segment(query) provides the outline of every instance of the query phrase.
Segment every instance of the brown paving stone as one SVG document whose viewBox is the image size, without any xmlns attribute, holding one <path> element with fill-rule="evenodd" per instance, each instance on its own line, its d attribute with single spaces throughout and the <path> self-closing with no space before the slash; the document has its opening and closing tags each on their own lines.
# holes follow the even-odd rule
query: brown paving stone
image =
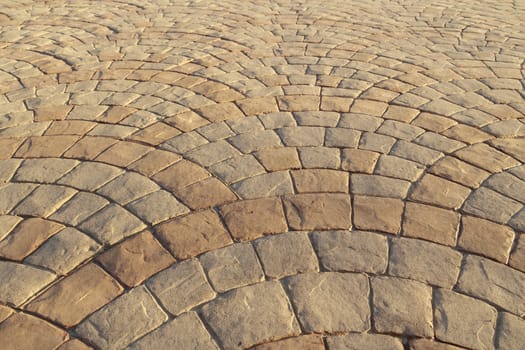
<svg viewBox="0 0 525 350">
<path fill-rule="evenodd" d="M 93 348 L 87 345 L 78 339 L 71 339 L 65 343 L 60 346 L 57 350 L 92 350 Z"/>
<path fill-rule="evenodd" d="M 186 259 L 207 251 L 223 247 L 231 243 L 231 239 L 226 230 L 223 226 L 218 215 L 212 210 L 207 210 L 198 212 L 154 226 L 158 236 L 174 256 L 178 259 Z"/>
<path fill-rule="evenodd" d="M 320 102 L 320 98 L 318 96 L 298 95 L 291 96 L 281 96 L 277 98 L 278 103 L 280 111 L 290 111 L 294 112 L 307 111 L 314 111 L 319 109 Z"/>
<path fill-rule="evenodd" d="M 254 239 L 264 234 L 270 234 L 284 232 L 287 230 L 287 226 L 280 198 L 263 198 L 265 199 L 246 200 L 224 205 L 220 207 L 220 212 L 222 217 L 234 239 L 243 241 Z"/>
<path fill-rule="evenodd" d="M 351 217 L 350 196 L 343 194 L 303 194 L 299 195 L 285 195 L 284 202 L 285 212 L 291 229 L 303 230 L 328 229 L 348 229 L 351 225 Z"/>
<path fill-rule="evenodd" d="M 64 330 L 60 329 L 45 321 L 35 317 L 22 313 L 17 313 L 2 323 L 0 325 L 0 339 L 2 346 L 8 349 L 32 349 L 51 350 L 55 349 L 67 339 L 68 335 Z"/>
<path fill-rule="evenodd" d="M 0 149 L 3 149 L 2 153 L 0 153 L 0 160 L 9 159 L 15 152 L 24 142 L 25 138 L 20 138 L 9 137 L 5 138 L 0 138 Z"/>
<path fill-rule="evenodd" d="M 180 131 L 172 127 L 161 122 L 157 122 L 133 134 L 129 139 L 132 140 L 149 144 L 150 145 L 156 146 L 169 139 L 181 133 Z"/>
<path fill-rule="evenodd" d="M 341 160 L 341 165 L 342 169 L 347 171 L 354 172 L 366 173 L 371 174 L 373 171 L 378 158 L 379 158 L 379 153 L 366 150 L 356 149 L 343 149 Z"/>
<path fill-rule="evenodd" d="M 68 136 L 57 135 L 53 136 L 48 136 L 30 137 L 22 144 L 15 154 L 16 157 L 28 158 L 41 157 L 59 157 L 73 145 L 76 143 L 79 138 L 78 136 Z"/>
<path fill-rule="evenodd" d="M 520 234 L 516 244 L 511 254 L 509 262 L 509 265 L 515 268 L 524 272 L 525 272 L 525 234 Z"/>
<path fill-rule="evenodd" d="M 252 98 L 236 101 L 236 103 L 243 112 L 248 116 L 253 115 L 257 115 L 267 113 L 278 112 L 279 110 L 276 99 L 273 97 L 258 97 L 256 98 Z"/>
<path fill-rule="evenodd" d="M 210 176 L 210 175 L 204 168 L 186 160 L 182 160 L 172 165 L 153 176 L 153 180 L 169 190 L 176 191 Z"/>
<path fill-rule="evenodd" d="M 323 96 L 321 100 L 320 110 L 327 111 L 348 112 L 353 101 L 353 99 L 344 97 L 332 96 Z"/>
<path fill-rule="evenodd" d="M 44 135 L 48 136 L 59 135 L 83 135 L 92 129 L 96 124 L 92 122 L 88 121 L 76 120 L 69 120 L 65 121 L 54 121 L 46 131 Z"/>
<path fill-rule="evenodd" d="M 14 310 L 6 306 L 2 305 L 0 305 L 0 323 L 2 322 L 10 316 L 14 311 Z"/>
<path fill-rule="evenodd" d="M 87 316 L 112 300 L 123 292 L 123 288 L 110 276 L 106 272 L 96 265 L 91 263 L 83 267 L 53 286 L 26 306 L 27 310 L 43 316 L 68 328 L 80 323 Z"/>
<path fill-rule="evenodd" d="M 356 100 L 351 107 L 350 112 L 355 113 L 360 113 L 375 116 L 382 116 L 386 110 L 388 106 L 386 103 L 369 100 Z"/>
<path fill-rule="evenodd" d="M 244 117 L 243 113 L 235 104 L 231 103 L 222 103 L 220 104 L 214 104 L 202 107 L 198 109 L 198 112 L 205 118 L 211 122 L 214 123 L 226 120 L 230 120 L 237 119 Z"/>
<path fill-rule="evenodd" d="M 456 209 L 461 206 L 470 193 L 469 189 L 455 183 L 432 175 L 428 174 L 417 184 L 416 184 L 410 196 L 411 199 L 434 205 L 442 206 L 447 208 Z"/>
<path fill-rule="evenodd" d="M 409 346 L 410 346 L 409 350 L 458 350 L 465 349 L 456 346 L 444 343 L 442 343 L 428 339 L 414 339 L 410 341 Z"/>
<path fill-rule="evenodd" d="M 150 147 L 144 146 L 133 142 L 121 141 L 112 146 L 100 154 L 96 159 L 96 161 L 103 162 L 118 166 L 120 167 L 124 167 L 142 157 L 153 149 Z"/>
<path fill-rule="evenodd" d="M 347 172 L 325 169 L 309 169 L 305 170 L 291 171 L 291 175 L 298 193 L 315 192 L 337 192 L 348 193 L 349 177 Z"/>
<path fill-rule="evenodd" d="M 97 258 L 97 261 L 109 272 L 129 287 L 135 287 L 150 276 L 176 262 L 171 255 L 165 250 L 149 231 L 145 231 L 113 247 Z"/>
<path fill-rule="evenodd" d="M 385 232 L 395 234 L 399 233 L 401 226 L 401 220 L 404 208 L 404 204 L 402 200 L 398 199 L 362 196 L 355 196 L 353 202 L 353 214 L 355 227 L 359 229 Z"/>
<path fill-rule="evenodd" d="M 64 228 L 64 226 L 55 222 L 38 218 L 29 218 L 19 223 L 15 228 L 5 239 L 0 242 L 0 256 L 10 259 L 21 261 L 35 250 L 50 237 Z"/>
<path fill-rule="evenodd" d="M 488 145 L 484 144 L 477 144 L 458 151 L 455 153 L 459 158 L 465 161 L 491 172 L 497 172 L 515 166 L 520 165 L 520 162 Z"/>
<path fill-rule="evenodd" d="M 377 334 L 369 334 L 363 333 L 359 334 L 353 333 L 347 334 L 349 335 L 333 336 L 327 337 L 328 350 L 359 350 L 370 349 L 393 350 L 400 350 L 404 349 L 401 340 L 392 336 Z"/>
<path fill-rule="evenodd" d="M 175 192 L 186 205 L 193 209 L 202 209 L 212 207 L 236 200 L 237 198 L 233 192 L 229 188 L 216 178 L 208 178 L 201 181 L 180 189 Z"/>
<path fill-rule="evenodd" d="M 129 165 L 128 169 L 138 172 L 146 176 L 151 177 L 167 167 L 181 159 L 180 156 L 173 153 L 161 150 L 154 150 L 146 154 L 145 156 Z"/>
<path fill-rule="evenodd" d="M 430 172 L 443 178 L 451 180 L 471 188 L 476 188 L 480 186 L 482 182 L 490 176 L 490 174 L 484 170 L 452 157 L 445 157 L 437 162 L 437 163 L 430 168 Z"/>
<path fill-rule="evenodd" d="M 402 106 L 390 105 L 382 117 L 386 119 L 391 119 L 403 122 L 409 123 L 420 113 L 419 110 Z M 419 126 L 421 125 L 413 124 Z"/>
<path fill-rule="evenodd" d="M 64 120 L 74 106 L 66 105 L 59 106 L 45 107 L 41 107 L 34 110 L 35 115 L 33 119 L 37 122 L 40 122 L 54 120 Z"/>
<path fill-rule="evenodd" d="M 403 223 L 403 235 L 411 237 L 423 239 L 450 246 L 455 246 L 459 227 L 459 214 L 454 211 L 417 203 L 407 202 Z"/>
<path fill-rule="evenodd" d="M 77 142 L 70 148 L 64 153 L 64 157 L 70 158 L 87 159 L 91 160 L 97 157 L 101 153 L 107 149 L 118 141 L 110 138 L 103 137 L 85 136 Z"/>
<path fill-rule="evenodd" d="M 292 147 L 285 147 L 281 148 L 267 149 L 262 149 L 256 152 L 255 154 L 257 158 L 265 168 L 269 171 L 276 171 L 283 170 L 300 168 L 301 165 L 296 148 Z"/>
<path fill-rule="evenodd" d="M 507 226 L 501 225 L 479 218 L 468 216 L 462 216 L 462 227 L 458 242 L 458 246 L 470 252 L 483 255 L 503 263 L 507 262 L 512 244 L 513 244 L 515 235 L 513 230 Z"/>
<path fill-rule="evenodd" d="M 323 339 L 320 335 L 313 334 L 309 335 L 302 335 L 298 337 L 290 338 L 269 343 L 263 344 L 250 348 L 252 350 L 292 350 L 296 349 L 309 350 L 325 350 Z"/>
</svg>

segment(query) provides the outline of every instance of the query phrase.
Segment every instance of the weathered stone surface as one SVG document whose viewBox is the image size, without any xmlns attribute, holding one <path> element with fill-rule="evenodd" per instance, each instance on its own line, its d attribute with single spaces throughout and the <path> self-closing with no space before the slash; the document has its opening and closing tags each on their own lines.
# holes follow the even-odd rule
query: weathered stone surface
<svg viewBox="0 0 525 350">
<path fill-rule="evenodd" d="M 373 323 L 375 330 L 381 333 L 390 333 L 423 337 L 428 337 L 433 335 L 432 313 L 432 289 L 424 283 L 391 277 L 372 277 L 371 284 L 373 299 Z"/>
<path fill-rule="evenodd" d="M 511 314 L 503 312 L 499 314 L 498 326 L 495 344 L 496 349 L 501 349 L 518 350 L 522 348 L 523 344 L 523 336 L 525 333 L 525 322 L 523 319 Z"/>
<path fill-rule="evenodd" d="M 182 160 L 154 175 L 152 179 L 170 191 L 176 191 L 210 176 L 210 174 L 203 168 L 189 161 Z"/>
<path fill-rule="evenodd" d="M 348 193 L 349 181 L 349 176 L 347 172 L 325 169 L 306 169 L 304 170 L 291 171 L 291 174 L 298 193 L 313 192 L 337 192 Z"/>
<path fill-rule="evenodd" d="M 43 288 L 49 284 L 55 279 L 55 275 L 50 272 L 30 266 L 7 261 L 0 261 L 0 279 L 2 282 L 0 285 L 0 301 L 3 303 L 8 303 L 19 306 Z"/>
<path fill-rule="evenodd" d="M 302 326 L 305 332 L 326 332 L 330 333 L 339 332 L 362 332 L 370 329 L 369 287 L 367 278 L 363 275 L 357 274 L 327 272 L 325 273 L 308 273 L 287 278 L 284 283 Z"/>
<path fill-rule="evenodd" d="M 132 214 L 116 204 L 110 204 L 102 210 L 98 212 L 83 222 L 79 227 L 80 230 L 87 233 L 100 242 L 112 244 L 145 228 L 145 224 Z"/>
<path fill-rule="evenodd" d="M 175 265 L 159 273 L 146 282 L 147 286 L 169 312 L 174 315 L 178 315 L 196 306 L 214 298 L 216 295 L 207 281 L 202 268 L 198 261 L 194 260 L 190 260 Z"/>
<path fill-rule="evenodd" d="M 362 196 L 354 196 L 353 209 L 354 221 L 356 228 L 361 229 L 378 231 L 396 234 L 400 232 L 402 218 L 404 207 L 404 203 L 399 199 Z"/>
<path fill-rule="evenodd" d="M 487 301 L 520 316 L 525 316 L 525 296 L 522 292 L 525 288 L 525 273 L 513 269 L 509 267 L 489 260 L 484 258 L 471 255 L 467 255 L 462 271 L 457 284 L 457 290 L 461 292 Z"/>
<path fill-rule="evenodd" d="M 38 218 L 28 218 L 19 223 L 5 239 L 0 242 L 0 256 L 13 260 L 21 260 L 30 254 L 35 250 L 50 237 L 64 228 L 65 227 L 55 222 Z"/>
<path fill-rule="evenodd" d="M 50 158 L 46 158 L 44 159 L 28 159 L 23 161 L 23 162 L 14 175 L 13 180 L 22 182 L 53 183 L 67 173 L 77 165 L 79 161 L 66 159 Z"/>
<path fill-rule="evenodd" d="M 292 307 L 278 281 L 270 281 L 234 290 L 207 304 L 202 309 L 202 314 L 205 321 L 217 336 L 224 349 L 233 349 L 244 348 L 276 339 L 297 335 L 301 333 L 299 325 L 293 313 Z"/>
<path fill-rule="evenodd" d="M 185 214 L 190 211 L 187 207 L 178 201 L 173 195 L 168 192 L 163 190 L 160 190 L 149 194 L 128 204 L 127 207 L 139 217 L 149 223 L 156 224 L 165 220 Z"/>
<path fill-rule="evenodd" d="M 50 238 L 24 261 L 26 262 L 35 265 L 47 268 L 58 274 L 64 275 L 95 254 L 101 247 L 97 242 L 81 232 L 71 227 L 67 227 Z"/>
<path fill-rule="evenodd" d="M 51 350 L 55 349 L 69 337 L 65 331 L 56 327 L 51 324 L 40 319 L 20 312 L 12 316 L 4 322 L 0 324 L 0 339 L 2 346 L 8 349 L 34 349 Z"/>
<path fill-rule="evenodd" d="M 442 341 L 455 344 L 469 348 L 478 349 L 493 349 L 493 338 L 496 325 L 497 313 L 496 309 L 478 300 L 450 291 L 442 289 L 437 289 L 434 294 L 434 310 L 435 330 L 436 338 Z"/>
<path fill-rule="evenodd" d="M 329 271 L 365 272 L 378 274 L 383 273 L 386 269 L 388 258 L 388 243 L 386 237 L 381 235 L 372 233 L 355 231 L 321 231 L 312 233 L 312 241 L 322 267 Z"/>
<path fill-rule="evenodd" d="M 511 254 L 509 261 L 509 265 L 515 268 L 524 272 L 525 272 L 525 236 L 524 234 L 520 234 L 516 244 Z"/>
<path fill-rule="evenodd" d="M 403 350 L 404 348 L 401 340 L 391 336 L 376 334 L 347 334 L 349 335 L 337 336 L 331 336 L 327 338 L 328 350 L 358 350 L 371 349 L 394 350 Z"/>
<path fill-rule="evenodd" d="M 395 179 L 377 175 L 355 174 L 351 174 L 351 190 L 354 194 L 374 196 L 397 198 L 404 199 L 408 192 L 410 186 L 410 182 L 403 180 Z"/>
<path fill-rule="evenodd" d="M 212 210 L 197 212 L 155 226 L 156 231 L 159 238 L 176 258 L 181 259 L 186 259 L 207 251 L 223 247 L 231 243 L 231 239 L 223 225 L 218 215 Z"/>
<path fill-rule="evenodd" d="M 12 211 L 14 214 L 31 216 L 36 217 L 47 217 L 56 211 L 60 206 L 66 202 L 78 192 L 68 187 L 52 185 L 40 185 Z"/>
<path fill-rule="evenodd" d="M 351 225 L 351 216 L 350 199 L 349 195 L 343 194 L 303 194 L 299 195 L 288 195 L 284 197 L 284 206 L 289 225 L 291 229 L 302 230 L 329 229 L 348 229 Z"/>
<path fill-rule="evenodd" d="M 452 345 L 438 342 L 427 339 L 414 339 L 409 342 L 410 347 L 409 350 L 458 350 L 465 349 Z"/>
<path fill-rule="evenodd" d="M 269 343 L 258 345 L 250 349 L 252 350 L 289 350 L 293 349 L 312 350 L 323 350 L 325 349 L 322 337 L 319 335 L 311 334 L 313 335 L 302 335 L 298 337 L 289 338 Z"/>
<path fill-rule="evenodd" d="M 199 259 L 214 289 L 220 293 L 236 288 L 255 283 L 260 282 L 264 279 L 264 274 L 260 265 L 254 249 L 250 243 L 239 243 L 231 246 L 216 250 L 202 255 Z"/>
<path fill-rule="evenodd" d="M 297 151 L 295 147 L 281 147 L 283 148 L 267 149 L 263 149 L 256 152 L 255 154 L 258 159 L 265 168 L 269 171 L 276 171 L 283 170 L 300 168 L 301 166 Z"/>
<path fill-rule="evenodd" d="M 288 172 L 280 171 L 260 175 L 240 181 L 232 185 L 232 189 L 243 199 L 251 199 L 275 196 L 286 194 L 293 193 L 293 186 L 291 178 Z"/>
<path fill-rule="evenodd" d="M 136 286 L 150 276 L 174 263 L 175 259 L 165 250 L 149 231 L 145 231 L 135 236 L 124 241 L 105 252 L 96 259 L 106 270 L 125 284 L 130 287 Z"/>
<path fill-rule="evenodd" d="M 407 180 L 412 181 L 416 180 L 420 175 L 423 172 L 424 168 L 421 164 L 408 160 L 399 157 L 386 155 L 383 155 L 379 158 L 375 172 L 376 174 L 386 176 Z"/>
<path fill-rule="evenodd" d="M 455 284 L 460 268 L 462 257 L 460 253 L 451 248 L 419 240 L 402 238 L 392 240 L 390 252 L 389 274 L 396 276 L 418 280 L 426 283 L 443 287 L 450 288 Z"/>
<path fill-rule="evenodd" d="M 80 192 L 62 206 L 59 210 L 49 217 L 51 220 L 55 220 L 69 225 L 76 226 L 96 212 L 110 203 L 103 197 L 95 194 L 85 192 Z"/>
<path fill-rule="evenodd" d="M 87 345 L 78 339 L 74 338 L 62 344 L 57 350 L 93 350 L 93 348 Z"/>
<path fill-rule="evenodd" d="M 407 202 L 403 223 L 403 235 L 411 237 L 419 238 L 450 246 L 454 246 L 456 243 L 459 225 L 459 214 L 454 211 L 417 203 Z"/>
<path fill-rule="evenodd" d="M 137 287 L 108 304 L 104 307 L 90 316 L 75 328 L 76 333 L 82 338 L 87 340 L 98 347 L 106 349 L 120 349 L 125 347 L 130 343 L 156 328 L 167 320 L 167 316 L 144 287 Z"/>
<path fill-rule="evenodd" d="M 215 164 L 210 167 L 210 171 L 228 184 L 265 173 L 265 169 L 263 167 L 256 159 L 253 155 L 243 155 L 241 156 L 234 157 Z"/>
<path fill-rule="evenodd" d="M 428 174 L 424 176 L 420 182 L 416 184 L 410 198 L 417 201 L 453 209 L 456 209 L 460 207 L 470 193 L 470 190 L 467 188 L 447 180 Z"/>
<path fill-rule="evenodd" d="M 58 181 L 59 184 L 70 186 L 87 191 L 93 191 L 110 181 L 121 173 L 122 173 L 122 170 L 116 167 L 95 162 L 83 162 L 65 176 Z"/>
<path fill-rule="evenodd" d="M 519 211 L 523 206 L 522 204 L 485 187 L 481 187 L 472 193 L 470 197 L 465 202 L 463 209 L 466 213 L 485 218 L 498 223 L 504 224 L 508 222 L 511 217 Z"/>
<path fill-rule="evenodd" d="M 301 162 L 303 168 L 311 169 L 312 168 L 317 168 L 338 169 L 340 166 L 340 151 L 338 148 L 320 147 L 299 147 L 298 149 Z"/>
<path fill-rule="evenodd" d="M 468 251 L 486 256 L 502 263 L 506 263 L 508 258 L 511 247 L 514 241 L 515 234 L 513 230 L 507 226 L 496 224 L 486 220 L 468 216 L 463 216 L 461 233 L 458 242 L 458 246 Z"/>
<path fill-rule="evenodd" d="M 27 310 L 34 312 L 43 316 L 66 327 L 71 327 L 77 324 L 90 314 L 106 304 L 123 292 L 122 287 L 110 276 L 95 264 L 88 264 L 53 286 L 44 293 L 27 305 Z"/>
<path fill-rule="evenodd" d="M 204 326 L 195 312 L 190 312 L 184 314 L 169 322 L 142 338 L 127 348 L 131 350 L 168 349 L 191 349 L 218 350 L 217 346 L 206 330 Z"/>
<path fill-rule="evenodd" d="M 325 129 L 320 127 L 285 127 L 277 130 L 278 135 L 280 136 L 283 143 L 287 146 L 321 146 L 324 142 L 324 137 Z"/>
<path fill-rule="evenodd" d="M 233 237 L 240 240 L 251 240 L 263 234 L 286 232 L 287 226 L 280 198 L 262 198 L 264 199 L 246 200 L 224 205 L 220 209 L 220 213 Z"/>
<path fill-rule="evenodd" d="M 107 197 L 122 205 L 124 205 L 134 200 L 142 197 L 149 193 L 153 192 L 159 189 L 157 184 L 140 174 L 132 172 L 127 172 L 112 180 L 96 191 L 97 193 Z"/>
<path fill-rule="evenodd" d="M 253 242 L 267 277 L 272 278 L 279 278 L 289 275 L 293 275 L 310 271 L 319 271 L 318 262 L 311 244 L 306 233 L 290 232 L 284 234 L 263 238 Z"/>
<path fill-rule="evenodd" d="M 370 174 L 373 172 L 376 162 L 379 156 L 379 153 L 366 150 L 356 149 L 343 149 L 341 157 L 341 165 L 342 169 L 352 172 L 358 172 Z"/>
<path fill-rule="evenodd" d="M 6 306 L 2 305 L 0 305 L 0 323 L 2 322 L 10 316 L 14 311 L 14 310 Z"/>
<path fill-rule="evenodd" d="M 490 174 L 484 170 L 452 157 L 445 157 L 437 162 L 437 163 L 430 168 L 430 172 L 438 176 L 454 181 L 471 188 L 477 188 Z"/>
</svg>

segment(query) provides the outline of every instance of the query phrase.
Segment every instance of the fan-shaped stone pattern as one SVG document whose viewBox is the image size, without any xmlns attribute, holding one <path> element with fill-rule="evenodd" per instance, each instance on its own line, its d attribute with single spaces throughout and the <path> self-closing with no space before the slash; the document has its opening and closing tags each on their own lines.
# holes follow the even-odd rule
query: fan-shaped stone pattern
<svg viewBox="0 0 525 350">
<path fill-rule="evenodd" d="M 24 347 L 61 348 L 209 348 L 402 349 L 520 348 L 523 319 L 523 274 L 525 270 L 523 173 L 525 125 L 523 27 L 525 7 L 511 0 L 497 3 L 382 1 L 378 2 L 250 1 L 195 2 L 150 0 L 141 2 L 69 3 L 2 2 L 0 25 L 0 252 L 4 281 L 0 293 L 0 335 Z"/>
</svg>

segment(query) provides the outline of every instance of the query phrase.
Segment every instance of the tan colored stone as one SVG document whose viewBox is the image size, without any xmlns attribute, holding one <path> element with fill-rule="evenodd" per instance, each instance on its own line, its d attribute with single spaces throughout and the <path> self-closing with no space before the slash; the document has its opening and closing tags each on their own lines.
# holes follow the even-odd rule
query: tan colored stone
<svg viewBox="0 0 525 350">
<path fill-rule="evenodd" d="M 240 201 L 222 206 L 220 212 L 229 230 L 234 238 L 241 241 L 254 239 L 263 234 L 270 234 L 284 232 L 287 230 L 287 226 L 280 198 L 265 198 L 260 199 Z"/>
<path fill-rule="evenodd" d="M 10 259 L 21 261 L 35 250 L 50 237 L 64 228 L 64 226 L 55 222 L 39 218 L 28 218 L 19 223 L 15 228 L 5 239 L 0 242 L 0 256 Z"/>
<path fill-rule="evenodd" d="M 344 112 L 348 112 L 353 101 L 353 99 L 345 97 L 331 96 L 322 96 L 320 110 L 327 111 Z"/>
<path fill-rule="evenodd" d="M 454 126 L 443 132 L 443 135 L 457 140 L 463 142 L 470 144 L 474 144 L 482 142 L 492 138 L 490 135 L 476 128 L 462 124 L 459 124 Z"/>
<path fill-rule="evenodd" d="M 452 209 L 459 209 L 470 193 L 469 189 L 465 187 L 433 175 L 426 174 L 415 187 L 410 196 L 411 199 Z"/>
<path fill-rule="evenodd" d="M 413 108 L 403 107 L 404 106 L 389 105 L 388 108 L 382 117 L 386 119 L 391 119 L 403 122 L 409 123 L 419 114 L 419 110 Z"/>
<path fill-rule="evenodd" d="M 231 243 L 231 239 L 222 224 L 217 214 L 212 210 L 207 210 L 190 214 L 184 217 L 179 218 L 154 226 L 159 237 L 165 244 L 172 254 L 179 259 L 186 259 L 207 251 L 217 249 L 227 245 Z"/>
<path fill-rule="evenodd" d="M 399 233 L 401 226 L 401 222 L 404 206 L 403 201 L 399 199 L 362 196 L 355 196 L 353 204 L 354 225 L 359 229 L 385 232 L 395 234 Z"/>
<path fill-rule="evenodd" d="M 47 157 L 59 157 L 75 143 L 80 138 L 77 136 L 65 136 L 59 135 L 57 136 L 36 136 L 28 138 L 20 147 L 15 154 L 16 157 L 28 158 Z"/>
<path fill-rule="evenodd" d="M 278 104 L 281 111 L 293 111 L 297 112 L 304 111 L 315 111 L 319 110 L 320 100 L 320 96 L 298 95 L 291 95 L 289 96 L 279 96 L 277 99 Z"/>
<path fill-rule="evenodd" d="M 181 133 L 180 131 L 166 124 L 161 122 L 157 122 L 133 134 L 129 139 L 132 140 L 149 144 L 149 145 L 156 146 L 169 139 Z"/>
<path fill-rule="evenodd" d="M 178 196 L 186 205 L 192 209 L 202 209 L 212 207 L 236 200 L 237 198 L 233 192 L 229 188 L 216 178 L 208 178 L 178 190 L 175 192 Z"/>
<path fill-rule="evenodd" d="M 14 310 L 6 306 L 2 305 L 0 305 L 0 323 L 2 322 L 10 316 L 14 311 Z"/>
<path fill-rule="evenodd" d="M 337 192 L 348 193 L 349 177 L 347 172 L 325 169 L 308 169 L 304 170 L 291 171 L 292 178 L 298 193 L 313 192 Z"/>
<path fill-rule="evenodd" d="M 470 252 L 480 254 L 496 260 L 503 263 L 507 262 L 510 250 L 513 243 L 515 234 L 512 229 L 507 226 L 499 225 L 483 219 L 469 216 L 463 216 L 462 221 L 462 228 L 458 242 L 458 246 Z"/>
<path fill-rule="evenodd" d="M 122 167 L 124 167 L 144 156 L 148 152 L 152 151 L 152 148 L 135 143 L 123 141 L 121 141 L 112 146 L 99 155 L 96 159 L 98 161 L 107 163 Z"/>
<path fill-rule="evenodd" d="M 379 158 L 379 153 L 366 150 L 356 149 L 343 149 L 342 155 L 341 164 L 342 169 L 347 171 L 354 172 L 366 173 L 371 174 L 373 171 L 378 158 Z"/>
<path fill-rule="evenodd" d="M 186 160 L 181 160 L 172 165 L 153 176 L 153 180 L 172 191 L 176 191 L 210 176 L 210 175 L 204 168 Z"/>
<path fill-rule="evenodd" d="M 285 195 L 284 200 L 285 210 L 289 225 L 291 229 L 302 230 L 329 229 L 348 229 L 351 225 L 351 218 L 350 197 L 346 194 L 302 194 L 300 195 Z"/>
<path fill-rule="evenodd" d="M 484 180 L 489 177 L 490 174 L 484 170 L 452 157 L 445 157 L 432 166 L 430 170 L 431 173 L 464 185 L 471 188 L 478 188 Z"/>
<path fill-rule="evenodd" d="M 235 104 L 230 102 L 230 103 L 213 104 L 199 108 L 198 110 L 200 114 L 211 122 L 214 123 L 226 120 L 238 119 L 244 117 L 244 115 Z"/>
<path fill-rule="evenodd" d="M 167 267 L 175 262 L 173 258 L 158 242 L 149 231 L 145 231 L 113 247 L 97 258 L 97 261 L 102 264 L 107 271 L 124 283 L 129 287 L 136 286 L 149 277 L 159 271 Z"/>
<path fill-rule="evenodd" d="M 453 211 L 432 206 L 409 202 L 406 205 L 406 209 L 403 222 L 403 235 L 411 237 L 419 238 L 450 246 L 455 246 L 456 242 L 459 224 L 459 214 Z"/>
<path fill-rule="evenodd" d="M 351 107 L 350 112 L 355 113 L 360 113 L 375 116 L 382 116 L 386 110 L 388 106 L 388 104 L 381 102 L 369 100 L 356 100 Z"/>
<path fill-rule="evenodd" d="M 301 166 L 296 148 L 292 147 L 284 147 L 282 148 L 266 149 L 262 149 L 256 152 L 255 154 L 258 159 L 265 168 L 269 171 L 275 171 L 300 168 Z"/>
<path fill-rule="evenodd" d="M 35 116 L 34 118 L 36 122 L 40 122 L 54 120 L 64 120 L 74 106 L 66 105 L 58 105 L 56 106 L 46 106 L 40 107 L 34 110 Z"/>
<path fill-rule="evenodd" d="M 4 322 L 0 324 L 0 342 L 5 349 L 32 349 L 51 350 L 55 349 L 67 339 L 68 335 L 64 330 L 60 329 L 45 321 L 40 319 L 20 312 L 12 316 Z"/>
<path fill-rule="evenodd" d="M 327 338 L 327 342 L 329 350 L 364 350 L 368 349 L 395 350 L 403 350 L 404 348 L 401 340 L 392 336 L 377 334 L 372 334 L 360 333 L 362 334 L 349 333 L 351 334 L 338 336 L 331 336 Z"/>
<path fill-rule="evenodd" d="M 414 339 L 410 341 L 410 346 L 409 350 L 461 350 L 464 348 L 460 348 L 449 344 L 442 343 L 435 341 L 427 339 Z"/>
<path fill-rule="evenodd" d="M 68 341 L 60 346 L 57 350 L 93 350 L 93 348 L 87 345 L 79 340 L 75 338 Z"/>
<path fill-rule="evenodd" d="M 26 309 L 41 315 L 68 328 L 80 323 L 87 316 L 112 300 L 123 292 L 123 288 L 112 278 L 106 272 L 96 265 L 91 263 L 83 267 L 53 286 L 44 293 L 27 305 Z"/>
<path fill-rule="evenodd" d="M 87 159 L 91 160 L 96 158 L 100 154 L 118 141 L 110 138 L 103 137 L 85 136 L 77 142 L 70 148 L 64 153 L 64 157 L 71 158 L 83 159 Z"/>
<path fill-rule="evenodd" d="M 11 137 L 4 137 L 0 138 L 0 149 L 4 150 L 0 153 L 0 160 L 7 159 L 11 158 L 11 157 L 23 142 L 24 142 L 25 138 Z"/>
<path fill-rule="evenodd" d="M 48 136 L 59 135 L 83 135 L 89 131 L 97 124 L 89 121 L 73 120 L 67 121 L 54 121 L 46 131 L 44 135 Z"/>
<path fill-rule="evenodd" d="M 449 118 L 434 114 L 425 112 L 423 112 L 414 120 L 412 124 L 419 127 L 435 132 L 440 133 L 453 126 L 458 123 L 457 122 Z"/>
<path fill-rule="evenodd" d="M 128 168 L 128 169 L 136 171 L 146 176 L 150 177 L 156 174 L 160 171 L 164 169 L 181 159 L 180 155 L 173 154 L 173 153 L 161 150 L 153 150 L 140 159 L 132 163 Z"/>
<path fill-rule="evenodd" d="M 298 337 L 290 338 L 269 343 L 258 345 L 250 349 L 252 350 L 292 350 L 296 349 L 307 350 L 323 350 L 325 349 L 322 337 L 320 335 L 312 334 L 310 335 L 302 335 Z"/>
<path fill-rule="evenodd" d="M 256 97 L 252 98 L 236 101 L 237 104 L 242 111 L 248 116 L 252 115 L 256 115 L 275 112 L 279 111 L 275 97 Z"/>
<path fill-rule="evenodd" d="M 524 272 L 525 272 L 525 234 L 520 234 L 516 245 L 511 253 L 510 259 L 509 261 L 509 265 L 515 268 Z"/>
</svg>

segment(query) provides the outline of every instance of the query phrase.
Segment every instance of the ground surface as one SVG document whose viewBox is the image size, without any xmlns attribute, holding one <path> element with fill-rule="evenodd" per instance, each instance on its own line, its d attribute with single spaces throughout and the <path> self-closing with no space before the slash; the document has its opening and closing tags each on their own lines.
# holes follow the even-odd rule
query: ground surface
<svg viewBox="0 0 525 350">
<path fill-rule="evenodd" d="M 525 4 L 521 1 L 96 1 L 1 1 L 0 10 L 0 344 L 3 349 L 259 349 L 394 349 L 398 350 L 519 349 L 525 348 L 525 63 Z"/>
</svg>

